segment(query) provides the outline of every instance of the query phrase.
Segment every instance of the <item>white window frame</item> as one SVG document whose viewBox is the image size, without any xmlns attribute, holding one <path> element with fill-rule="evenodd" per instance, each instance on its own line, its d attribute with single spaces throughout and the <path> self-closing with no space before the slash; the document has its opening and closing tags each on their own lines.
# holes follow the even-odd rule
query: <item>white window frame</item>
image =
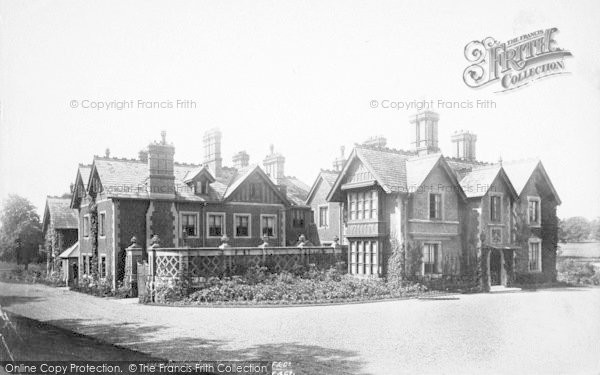
<svg viewBox="0 0 600 375">
<path fill-rule="evenodd" d="M 528 243 L 528 268 L 529 272 L 535 273 L 539 273 L 542 272 L 542 242 L 540 238 L 534 237 L 533 238 L 529 238 Z M 533 244 L 538 244 L 539 257 L 538 260 L 537 269 L 531 269 L 531 258 L 530 256 L 532 251 L 531 246 Z"/>
<path fill-rule="evenodd" d="M 500 242 L 497 244 L 502 244 L 504 239 L 503 236 L 503 227 L 499 226 L 492 226 L 488 229 L 490 230 L 489 235 L 489 239 L 490 239 L 489 243 L 492 245 L 497 243 L 493 242 L 493 231 L 495 230 L 499 230 L 500 232 Z"/>
<path fill-rule="evenodd" d="M 429 194 L 428 192 L 427 207 L 427 219 L 431 221 L 440 221 L 444 220 L 444 194 L 440 193 L 434 193 L 430 192 Z M 430 212 L 431 202 L 431 196 L 435 194 L 440 196 L 440 217 L 438 218 L 431 218 Z"/>
<path fill-rule="evenodd" d="M 86 214 L 82 217 L 84 217 L 83 224 L 83 237 L 84 239 L 88 239 L 90 238 L 91 228 L 91 223 L 90 214 Z M 87 231 L 86 228 L 86 222 L 87 224 Z"/>
<path fill-rule="evenodd" d="M 198 212 L 190 211 L 181 211 L 179 215 L 179 232 L 181 237 L 183 237 L 183 216 L 185 215 L 189 215 L 196 216 L 196 235 L 193 236 L 187 235 L 187 238 L 199 238 L 200 236 L 200 221 L 199 214 Z"/>
<path fill-rule="evenodd" d="M 319 205 L 318 208 L 318 227 L 321 228 L 328 228 L 329 226 L 329 213 L 330 215 L 329 209 L 329 205 Z M 322 225 L 321 218 L 321 209 L 326 209 L 326 218 L 327 222 L 326 225 Z"/>
<path fill-rule="evenodd" d="M 99 265 L 98 263 L 99 271 L 99 277 L 102 279 L 106 279 L 107 275 L 107 270 L 108 272 L 107 266 L 106 255 L 104 254 L 100 254 L 99 257 Z M 104 268 L 102 265 L 104 261 Z M 104 271 L 104 275 L 102 275 L 103 271 Z"/>
<path fill-rule="evenodd" d="M 207 238 L 220 238 L 227 233 L 226 230 L 226 213 L 222 212 L 207 212 L 206 215 L 206 234 Z M 211 236 L 210 233 L 210 219 L 209 221 L 210 216 L 221 216 L 222 218 L 222 234 L 219 236 Z"/>
<path fill-rule="evenodd" d="M 504 217 L 503 208 L 504 199 L 503 198 L 503 193 L 495 192 L 490 192 L 489 197 L 489 209 L 488 218 L 490 223 L 502 223 Z M 495 196 L 500 197 L 499 213 L 500 213 L 498 221 L 493 221 L 492 218 L 492 197 L 497 197 Z"/>
<path fill-rule="evenodd" d="M 424 241 L 422 245 L 421 254 L 421 275 L 425 276 L 426 275 L 439 275 L 443 274 L 442 253 L 442 242 L 440 241 Z M 424 254 L 425 256 L 424 250 L 426 245 L 431 245 L 429 244 L 436 245 L 437 245 L 438 253 L 438 257 L 440 265 L 440 270 L 438 273 L 437 271 L 432 273 L 425 273 L 425 267 Z M 435 267 L 435 262 L 434 265 Z"/>
<path fill-rule="evenodd" d="M 98 234 L 99 238 L 105 238 L 106 236 L 106 211 L 100 211 L 98 215 Z M 103 227 L 104 234 L 101 234 L 100 227 L 100 223 L 102 223 L 101 216 L 104 216 L 104 222 L 102 225 L 102 229 Z"/>
<path fill-rule="evenodd" d="M 263 226 L 263 218 L 267 217 L 271 217 L 274 218 L 273 231 L 273 235 L 268 237 L 271 238 L 276 238 L 277 236 L 277 225 L 278 227 L 277 219 L 277 215 L 275 214 L 261 214 L 260 217 L 260 234 L 262 238 L 264 236 L 263 231 L 264 227 Z"/>
<path fill-rule="evenodd" d="M 252 215 L 249 213 L 235 213 L 233 216 L 233 234 L 234 238 L 251 238 L 252 236 Z M 238 236 L 237 233 L 237 218 L 239 217 L 247 217 L 248 219 L 248 235 L 246 236 Z"/>
<path fill-rule="evenodd" d="M 527 199 L 527 211 L 526 213 L 528 226 L 529 225 L 533 227 L 541 227 L 541 198 L 537 196 L 528 196 Z M 536 201 L 537 203 L 537 215 L 538 221 L 534 223 L 531 223 L 530 220 L 529 210 L 529 206 L 531 201 Z"/>
</svg>

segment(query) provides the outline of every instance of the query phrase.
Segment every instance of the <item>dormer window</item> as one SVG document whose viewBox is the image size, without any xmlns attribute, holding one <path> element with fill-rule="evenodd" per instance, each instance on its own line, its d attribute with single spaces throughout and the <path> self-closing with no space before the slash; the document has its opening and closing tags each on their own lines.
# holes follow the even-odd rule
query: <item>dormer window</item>
<svg viewBox="0 0 600 375">
<path fill-rule="evenodd" d="M 201 179 L 201 180 L 196 182 L 196 194 L 206 195 L 208 192 L 209 181 L 205 179 Z"/>
</svg>

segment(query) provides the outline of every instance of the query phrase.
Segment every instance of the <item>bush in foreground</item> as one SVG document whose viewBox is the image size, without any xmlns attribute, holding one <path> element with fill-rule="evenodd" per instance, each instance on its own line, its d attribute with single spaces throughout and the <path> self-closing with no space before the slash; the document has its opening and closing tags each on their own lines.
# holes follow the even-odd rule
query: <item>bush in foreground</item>
<svg viewBox="0 0 600 375">
<path fill-rule="evenodd" d="M 561 262 L 557 265 L 557 269 L 558 273 L 557 278 L 558 280 L 572 284 L 589 285 L 600 285 L 600 272 L 597 272 L 592 262 L 579 262 L 569 259 L 568 260 Z"/>
<path fill-rule="evenodd" d="M 274 304 L 317 303 L 368 300 L 409 297 L 416 296 L 425 292 L 426 288 L 419 284 L 403 285 L 396 282 L 387 282 L 381 279 L 358 279 L 354 277 L 342 274 L 338 269 L 321 270 L 311 267 L 303 272 L 296 270 L 295 274 L 290 272 L 269 273 L 265 267 L 252 267 L 242 276 L 236 276 L 219 278 L 215 277 L 207 279 L 201 287 L 191 291 L 181 280 L 158 283 L 156 288 L 155 301 L 160 303 L 197 304 L 224 303 L 255 304 Z"/>
</svg>

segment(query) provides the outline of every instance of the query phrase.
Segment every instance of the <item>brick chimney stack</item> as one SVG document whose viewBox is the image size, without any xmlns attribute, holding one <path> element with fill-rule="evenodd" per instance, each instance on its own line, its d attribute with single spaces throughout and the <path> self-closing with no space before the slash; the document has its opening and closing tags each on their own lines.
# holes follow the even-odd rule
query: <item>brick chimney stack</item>
<svg viewBox="0 0 600 375">
<path fill-rule="evenodd" d="M 206 131 L 203 138 L 204 148 L 204 164 L 207 165 L 211 172 L 216 177 L 220 176 L 222 171 L 221 143 L 222 136 L 221 131 L 217 128 Z"/>
<path fill-rule="evenodd" d="M 233 167 L 239 170 L 249 165 L 249 156 L 247 152 L 245 151 L 240 151 L 234 155 L 232 159 L 233 163 Z"/>
<path fill-rule="evenodd" d="M 439 152 L 438 141 L 438 126 L 439 116 L 437 113 L 430 111 L 422 111 L 413 116 L 410 120 L 410 124 L 414 124 L 415 148 L 419 155 L 424 155 Z"/>
<path fill-rule="evenodd" d="M 153 194 L 173 194 L 175 190 L 174 182 L 175 178 L 174 173 L 174 157 L 175 149 L 173 145 L 166 142 L 166 131 L 161 131 L 161 141 L 149 144 L 148 149 L 149 186 L 149 192 Z"/>
<path fill-rule="evenodd" d="M 477 136 L 470 132 L 461 130 L 456 132 L 451 136 L 451 140 L 453 144 L 454 156 L 458 158 L 470 161 L 476 161 L 476 146 Z"/>
<path fill-rule="evenodd" d="M 274 180 L 276 184 L 279 184 L 281 180 L 285 177 L 284 171 L 284 167 L 285 159 L 283 155 L 274 151 L 274 147 L 272 144 L 270 147 L 270 154 L 266 156 L 263 161 L 263 165 L 267 174 Z"/>
<path fill-rule="evenodd" d="M 334 160 L 333 165 L 334 170 L 337 171 L 341 171 L 346 161 L 345 154 L 345 148 L 344 146 L 340 146 L 340 156 Z"/>
</svg>

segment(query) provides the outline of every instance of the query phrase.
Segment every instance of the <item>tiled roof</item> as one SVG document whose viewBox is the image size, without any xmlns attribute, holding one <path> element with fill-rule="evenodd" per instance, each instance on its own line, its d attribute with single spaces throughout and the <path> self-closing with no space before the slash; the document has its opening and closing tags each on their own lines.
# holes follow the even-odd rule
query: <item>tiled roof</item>
<svg viewBox="0 0 600 375">
<path fill-rule="evenodd" d="M 226 187 L 224 194 L 223 193 L 222 198 L 228 198 L 243 182 L 247 177 L 259 167 L 256 165 L 249 165 L 238 170 L 233 173 L 230 177 L 226 183 L 223 183 Z"/>
<path fill-rule="evenodd" d="M 82 179 L 83 185 L 84 183 L 84 188 L 87 189 L 87 186 L 91 169 L 91 165 L 79 164 L 78 169 Z"/>
<path fill-rule="evenodd" d="M 311 202 L 315 192 L 317 188 L 320 184 L 321 180 L 325 181 L 328 187 L 331 189 L 335 183 L 340 173 L 339 171 L 321 169 L 317 177 L 314 181 L 310 189 L 306 199 L 306 203 L 308 206 Z"/>
<path fill-rule="evenodd" d="M 70 208 L 71 198 L 47 197 L 46 204 L 49 216 L 50 223 L 52 224 L 55 229 L 78 229 L 78 219 L 76 210 Z"/>
<path fill-rule="evenodd" d="M 455 173 L 458 180 L 460 180 L 473 169 L 483 167 L 492 164 L 488 163 L 479 161 L 469 161 L 464 159 L 448 157 L 446 155 L 444 158 L 447 163 L 450 167 Z"/>
<path fill-rule="evenodd" d="M 142 161 L 131 159 L 126 159 L 95 157 L 94 162 L 94 166 L 99 175 L 102 186 L 109 196 L 113 197 L 130 198 L 149 198 L 148 188 L 147 190 L 149 177 L 148 170 L 148 164 Z M 187 200 L 202 201 L 204 199 L 194 194 L 193 189 L 183 182 L 187 174 L 198 167 L 197 165 L 175 163 L 174 168 L 176 194 L 178 198 Z"/>
<path fill-rule="evenodd" d="M 516 190 L 518 194 L 520 194 L 529 180 L 540 161 L 539 159 L 535 158 L 536 159 L 531 159 L 515 161 L 503 162 L 502 165 L 504 169 Z"/>
<path fill-rule="evenodd" d="M 407 188 L 409 192 L 415 192 L 423 183 L 433 168 L 443 155 L 437 153 L 408 159 L 406 163 L 407 183 Z"/>
<path fill-rule="evenodd" d="M 364 161 L 371 170 L 382 187 L 390 192 L 401 192 L 406 191 L 407 182 L 406 173 L 406 161 L 409 156 L 404 153 L 385 148 L 378 149 L 360 146 L 356 146 L 355 150 L 360 159 Z"/>
<path fill-rule="evenodd" d="M 279 183 L 287 187 L 287 197 L 289 201 L 295 205 L 300 206 L 306 206 L 305 202 L 307 198 L 310 187 L 306 184 L 297 178 L 292 176 L 287 176 L 280 180 L 279 179 Z"/>
<path fill-rule="evenodd" d="M 498 175 L 501 169 L 499 165 L 490 166 L 474 169 L 460 180 L 460 184 L 465 193 L 468 198 L 480 197 L 485 195 Z"/>
<path fill-rule="evenodd" d="M 321 170 L 320 174 L 327 183 L 331 186 L 334 184 L 340 172 L 336 171 L 328 170 Z"/>
<path fill-rule="evenodd" d="M 95 157 L 94 166 L 98 174 L 103 187 L 109 196 L 124 198 L 149 198 L 148 187 L 149 177 L 147 163 L 132 159 L 126 159 Z M 196 165 L 175 163 L 174 168 L 176 195 L 178 199 L 193 201 L 199 201 L 212 200 L 217 201 L 225 199 L 232 194 L 241 183 L 253 172 L 260 167 L 252 165 L 239 169 L 223 167 L 220 176 L 215 177 L 215 181 L 209 184 L 208 196 L 200 196 L 194 193 L 194 189 L 185 183 L 201 171 L 203 167 Z M 294 177 L 287 177 L 283 182 L 288 188 L 288 199 L 303 205 L 304 201 L 302 197 L 306 197 L 307 191 L 306 185 Z"/>
</svg>

